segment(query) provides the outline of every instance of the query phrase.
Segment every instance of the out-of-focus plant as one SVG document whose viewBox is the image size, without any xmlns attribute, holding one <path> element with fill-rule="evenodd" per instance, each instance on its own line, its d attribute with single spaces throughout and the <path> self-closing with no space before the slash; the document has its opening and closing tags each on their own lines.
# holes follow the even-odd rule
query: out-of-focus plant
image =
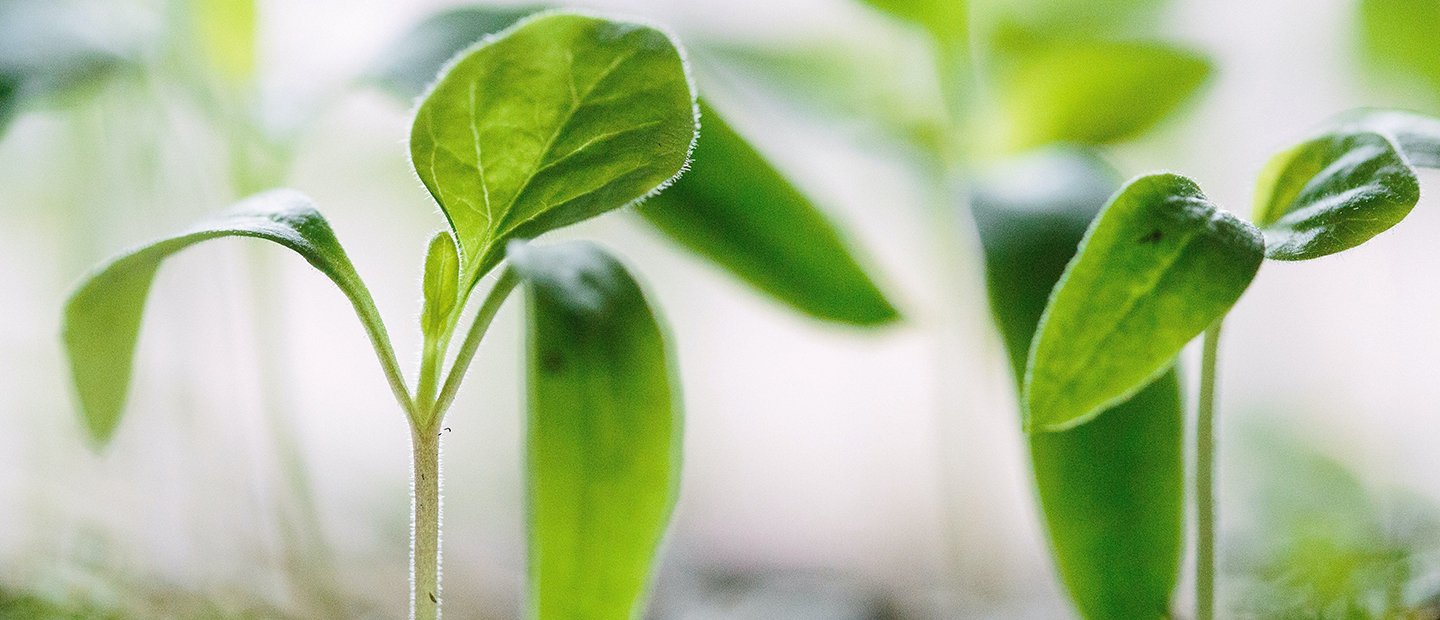
<svg viewBox="0 0 1440 620">
<path fill-rule="evenodd" d="M 865 120 L 916 150 L 927 172 L 938 170 L 944 205 L 937 224 L 951 220 L 956 205 L 952 187 L 973 187 L 972 203 L 984 247 L 992 309 L 1016 369 L 1017 390 L 1033 330 L 1049 292 L 1088 222 L 1117 181 L 1096 158 L 1071 149 L 1037 162 L 1006 164 L 1010 156 L 1053 145 L 1098 146 L 1128 140 L 1149 130 L 1192 98 L 1212 71 L 1206 58 L 1183 48 L 1134 36 L 1163 3 L 1150 0 L 1061 3 L 1044 0 L 1009 0 L 967 4 L 951 0 L 875 1 L 871 5 L 913 26 L 931 43 L 932 58 L 875 60 L 849 47 L 775 50 L 703 41 L 692 44 L 702 62 L 738 64 L 812 109 Z M 1032 436 L 1030 452 L 1058 566 L 1077 607 L 1088 618 L 1126 618 L 1165 613 L 1177 576 L 1183 524 L 1182 412 L 1177 378 L 1161 380 L 1109 423 L 1067 433 Z M 697 168 L 640 212 L 676 240 L 812 316 L 867 323 L 890 315 L 882 305 L 862 301 L 875 296 L 824 215 L 734 130 L 719 123 L 714 100 L 702 101 L 707 125 L 696 149 Z M 391 92 L 410 97 L 448 53 L 490 32 L 527 10 L 474 6 L 438 13 L 404 37 L 375 72 L 373 80 Z M 917 67 L 935 74 L 936 93 L 916 92 L 895 77 Z M 976 169 L 1030 167 L 1028 175 L 976 174 Z M 960 243 L 949 224 L 934 227 L 947 247 Z M 1087 468 L 1072 465 L 1083 454 Z"/>
<path fill-rule="evenodd" d="M 1437 587 L 1436 539 L 1440 534 L 1440 514 L 1433 505 L 1403 491 L 1369 486 L 1342 463 L 1278 429 L 1262 428 L 1242 434 L 1238 450 L 1248 473 L 1243 494 L 1250 509 L 1246 527 L 1235 534 L 1225 571 L 1241 581 L 1236 603 L 1238 613 L 1261 618 L 1348 618 L 1419 619 L 1436 617 Z"/>
<path fill-rule="evenodd" d="M 414 472 L 411 609 L 413 618 L 437 618 L 439 611 L 440 446 L 446 413 L 493 318 L 517 284 L 528 289 L 528 502 L 532 616 L 543 618 L 634 616 L 641 611 L 652 559 L 669 519 L 679 480 L 680 407 L 667 337 L 639 287 L 622 265 L 593 244 L 578 242 L 542 247 L 527 245 L 525 240 L 643 199 L 669 185 L 687 165 L 698 127 L 696 102 L 682 52 L 671 36 L 651 26 L 573 13 L 548 13 L 522 21 L 456 58 L 422 99 L 409 140 L 412 163 L 451 226 L 431 239 L 424 264 L 423 353 L 415 390 L 408 387 L 372 298 L 327 223 L 306 197 L 287 189 L 265 192 L 244 200 L 222 217 L 120 256 L 91 274 L 69 300 L 65 314 L 65 339 L 86 425 L 97 445 L 106 442 L 116 430 L 124 404 L 145 299 L 156 271 L 167 257 L 202 241 L 238 236 L 268 240 L 295 251 L 332 280 L 351 301 L 412 430 Z M 500 275 L 480 302 L 458 349 L 451 340 L 478 283 L 497 268 Z"/>
<path fill-rule="evenodd" d="M 1131 181 L 1115 195 L 1090 227 L 1047 304 L 1027 364 L 1024 400 L 1027 430 L 1039 434 L 1081 427 L 1167 373 L 1185 345 L 1203 332 L 1204 338 L 1194 452 L 1197 520 L 1196 582 L 1196 619 L 1209 620 L 1215 613 L 1214 425 L 1219 336 L 1223 318 L 1248 287 L 1264 259 L 1292 261 L 1319 258 L 1360 245 L 1399 222 L 1420 199 L 1414 167 L 1440 164 L 1440 121 L 1404 112 L 1361 110 L 1338 117 L 1327 131 L 1276 155 L 1261 174 L 1256 190 L 1255 227 L 1210 203 L 1194 182 L 1175 173 L 1148 174 Z"/>
<path fill-rule="evenodd" d="M 7 0 L 0 3 L 0 137 L 13 117 L 25 108 L 93 87 L 107 75 L 130 64 L 120 41 L 96 35 L 92 30 L 84 28 L 63 3 L 51 3 L 26 0 Z"/>
</svg>

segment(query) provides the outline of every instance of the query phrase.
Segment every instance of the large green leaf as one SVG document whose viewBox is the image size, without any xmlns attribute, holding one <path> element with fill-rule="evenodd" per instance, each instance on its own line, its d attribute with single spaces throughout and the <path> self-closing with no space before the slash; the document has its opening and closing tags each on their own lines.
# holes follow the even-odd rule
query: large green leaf
<svg viewBox="0 0 1440 620">
<path fill-rule="evenodd" d="M 989 138 L 1000 150 L 1013 151 L 1055 142 L 1106 144 L 1128 139 L 1146 131 L 1178 109 L 1205 83 L 1212 71 L 1211 62 L 1197 53 L 1160 43 L 1107 41 L 1084 39 L 1057 39 L 1035 44 L 997 68 L 996 96 L 1005 121 L 997 126 L 998 135 Z"/>
<path fill-rule="evenodd" d="M 732 130 L 713 109 L 702 104 L 703 132 L 694 153 L 696 166 L 672 187 L 642 205 L 640 212 L 648 221 L 690 249 L 732 271 L 746 281 L 807 314 L 824 319 L 864 325 L 893 321 L 899 316 L 854 257 L 839 232 L 815 206 L 743 138 Z"/>
<path fill-rule="evenodd" d="M 1126 400 L 1163 373 L 1187 343 L 1230 310 L 1251 282 L 1264 258 L 1263 238 L 1252 226 L 1215 207 L 1189 178 L 1163 172 L 1131 180 L 1109 203 L 1087 233 L 1076 257 L 1067 267 L 1048 304 L 1031 350 L 1025 385 L 1026 428 L 1032 432 L 1064 430 L 1086 422 L 1109 407 Z"/>
<path fill-rule="evenodd" d="M 1310 140 L 1277 155 L 1267 166 L 1257 183 L 1255 220 L 1266 236 L 1266 257 L 1281 260 L 1304 260 L 1328 255 L 1359 245 L 1396 224 L 1407 215 L 1419 200 L 1419 184 L 1413 170 L 1392 141 L 1384 135 L 1368 131 L 1338 131 Z"/>
<path fill-rule="evenodd" d="M 622 265 L 592 243 L 574 242 L 546 247 L 525 246 L 516 242 L 508 252 L 512 266 L 526 284 L 528 315 L 528 504 L 530 548 L 531 618 L 635 618 L 641 615 L 653 561 L 674 507 L 680 475 L 682 413 L 666 335 L 639 287 Z"/>
<path fill-rule="evenodd" d="M 1085 618 L 1092 620 L 1125 620 L 1160 617 L 1169 606 L 1183 544 L 1183 405 L 1176 373 L 1172 370 L 1125 402 L 1116 405 L 1088 424 L 1064 432 L 1029 435 L 1032 466 L 1055 560 L 1072 599 Z M 971 203 L 984 249 L 990 305 L 1010 357 L 1018 392 L 1021 387 L 1031 340 L 1049 297 L 1089 224 L 1119 183 L 1113 171 L 1093 157 L 1063 152 L 1049 152 L 1014 162 L 981 177 Z"/>
<path fill-rule="evenodd" d="M 1372 63 L 1402 79 L 1422 81 L 1436 96 L 1440 96 L 1440 46 L 1435 45 L 1436 25 L 1440 23 L 1440 3 L 1433 0 L 1361 0 L 1359 4 L 1360 12 L 1360 27 L 1362 51 Z"/>
<path fill-rule="evenodd" d="M 466 54 L 452 64 L 419 106 L 411 135 L 411 155 L 417 173 L 448 218 L 459 243 L 465 268 L 462 289 L 466 290 L 501 260 L 506 240 L 532 238 L 543 233 L 634 202 L 666 186 L 685 168 L 697 131 L 697 107 L 681 51 L 668 34 L 653 27 L 576 14 L 546 13 L 524 20 Z"/>
<path fill-rule="evenodd" d="M 1411 165 L 1429 168 L 1440 168 L 1440 119 L 1408 111 L 1379 109 L 1359 109 L 1340 115 L 1338 125 L 1343 129 L 1354 131 L 1368 130 L 1390 136 Z"/>
<path fill-rule="evenodd" d="M 392 94 L 406 99 L 418 96 L 435 80 L 439 72 L 455 55 L 490 35 L 501 31 L 523 18 L 539 11 L 541 7 L 472 5 L 444 10 L 425 19 L 403 35 L 380 56 L 369 74 L 369 79 Z"/>
<path fill-rule="evenodd" d="M 95 442 L 104 443 L 112 436 L 121 416 L 132 372 L 133 357 L 146 299 L 155 274 L 165 258 L 200 242 L 225 237 L 251 237 L 272 241 L 295 251 L 332 280 L 349 299 L 362 321 L 401 403 L 409 407 L 390 341 L 371 297 L 327 223 L 308 198 L 291 190 L 275 190 L 247 198 L 221 217 L 180 234 L 134 249 L 113 259 L 90 274 L 68 300 L 65 308 L 63 334 L 85 424 Z"/>
</svg>

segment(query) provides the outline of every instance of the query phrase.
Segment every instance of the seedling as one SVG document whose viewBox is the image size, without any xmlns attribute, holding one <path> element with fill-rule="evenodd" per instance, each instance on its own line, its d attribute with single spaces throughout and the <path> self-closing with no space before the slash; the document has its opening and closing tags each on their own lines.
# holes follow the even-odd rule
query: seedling
<svg viewBox="0 0 1440 620">
<path fill-rule="evenodd" d="M 146 296 L 159 265 L 179 251 L 212 238 L 247 237 L 275 242 L 301 255 L 340 288 L 360 318 L 391 390 L 409 421 L 414 468 L 411 617 L 436 619 L 443 599 L 439 578 L 440 448 L 446 415 L 496 312 L 519 284 L 527 290 L 527 493 L 532 617 L 631 617 L 641 612 L 654 555 L 670 516 L 678 485 L 681 413 L 667 336 L 639 286 L 622 264 L 588 241 L 535 247 L 527 239 L 634 203 L 667 187 L 686 168 L 698 129 L 698 109 L 682 51 L 674 38 L 654 26 L 559 11 L 533 16 L 476 45 L 450 63 L 419 104 L 410 138 L 411 163 L 450 224 L 431 239 L 424 259 L 421 362 L 413 391 L 399 367 L 389 335 L 369 293 L 328 223 L 305 196 L 290 190 L 273 190 L 250 197 L 216 219 L 114 258 L 87 277 L 66 305 L 64 337 L 86 427 L 97 445 L 112 438 L 123 411 Z M 476 306 L 457 349 L 451 343 L 470 306 Z M 485 295 L 474 295 L 479 284 L 497 272 Z"/>
<path fill-rule="evenodd" d="M 1419 200 L 1419 184 L 1413 167 L 1440 167 L 1440 121 L 1406 112 L 1362 110 L 1339 117 L 1326 132 L 1276 155 L 1262 172 L 1256 189 L 1255 226 L 1221 210 L 1206 198 L 1194 181 L 1173 173 L 1149 174 L 1128 182 L 1095 219 L 1050 297 L 1030 352 L 1024 391 L 1027 429 L 1033 433 L 1062 431 L 1088 424 L 1108 408 L 1125 401 L 1165 374 L 1185 345 L 1204 332 L 1195 444 L 1196 558 L 1196 619 L 1209 620 L 1215 616 L 1214 425 L 1219 340 L 1223 319 L 1250 284 L 1265 258 L 1290 261 L 1315 259 L 1358 246 L 1402 220 Z"/>
</svg>

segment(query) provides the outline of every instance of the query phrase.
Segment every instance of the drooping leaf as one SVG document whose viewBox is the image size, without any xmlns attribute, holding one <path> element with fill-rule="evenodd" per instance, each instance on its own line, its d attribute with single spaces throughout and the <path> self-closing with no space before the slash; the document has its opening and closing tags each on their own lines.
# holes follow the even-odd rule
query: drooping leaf
<svg viewBox="0 0 1440 620">
<path fill-rule="evenodd" d="M 1183 544 L 1183 405 L 1176 373 L 1172 370 L 1125 402 L 1113 406 L 1088 424 L 1059 433 L 1038 433 L 1029 436 L 1032 465 L 1053 554 L 1065 586 L 1083 617 L 1089 620 L 1126 620 L 1158 616 L 1169 607 Z M 1119 183 L 1114 171 L 1093 157 L 1067 152 L 1049 152 L 1005 165 L 980 177 L 971 202 L 985 252 L 987 281 L 991 309 L 1010 356 L 1018 393 L 1022 383 L 1030 343 L 1049 296 L 1090 223 Z"/>
<path fill-rule="evenodd" d="M 865 3 L 884 12 L 922 27 L 938 41 L 945 45 L 963 46 L 968 36 L 968 15 L 967 0 L 864 0 Z"/>
<path fill-rule="evenodd" d="M 369 74 L 369 79 L 388 92 L 405 99 L 417 97 L 435 80 L 439 72 L 455 55 L 492 34 L 502 31 L 521 19 L 544 9 L 538 6 L 507 6 L 471 5 L 445 10 L 428 17 L 403 35 L 382 54 Z"/>
<path fill-rule="evenodd" d="M 69 298 L 65 307 L 63 335 L 86 427 L 97 444 L 108 441 L 120 420 L 132 372 L 133 357 L 145 304 L 155 273 L 166 258 L 188 247 L 207 240 L 229 237 L 251 237 L 272 241 L 293 250 L 336 283 L 355 308 L 398 395 L 405 393 L 386 331 L 370 295 L 327 222 L 304 195 L 288 190 L 274 190 L 245 199 L 223 216 L 179 234 L 129 251 L 113 259 L 89 275 Z"/>
<path fill-rule="evenodd" d="M 642 205 L 639 211 L 648 221 L 691 250 L 714 261 L 751 284 L 803 312 L 822 319 L 864 325 L 887 323 L 899 316 L 861 266 L 838 231 L 814 205 L 741 136 L 731 129 L 711 107 L 702 104 L 703 132 L 694 152 L 695 167 L 673 186 Z"/>
<path fill-rule="evenodd" d="M 1411 165 L 1429 168 L 1440 168 L 1440 119 L 1425 115 L 1401 110 L 1369 109 L 1358 109 L 1340 116 L 1337 123 L 1341 130 L 1360 131 L 1371 131 L 1385 135 L 1392 139 Z"/>
<path fill-rule="evenodd" d="M 453 237 L 447 232 L 442 231 L 433 237 L 428 247 L 422 286 L 423 292 L 422 331 L 427 340 L 432 340 L 447 332 L 454 318 L 452 314 L 459 300 L 459 258 Z"/>
<path fill-rule="evenodd" d="M 1121 189 L 1096 219 L 1053 293 L 1037 331 L 1029 358 L 1025 386 L 1026 428 L 1031 431 L 1057 431 L 1074 427 L 1134 395 L 1168 368 L 1185 345 L 1228 311 L 1251 283 L 1264 257 L 1264 245 L 1258 230 L 1210 203 L 1191 179 L 1164 172 L 1136 178 Z"/>
<path fill-rule="evenodd" d="M 1405 217 L 1419 200 L 1419 184 L 1413 170 L 1391 140 L 1384 135 L 1368 131 L 1339 131 L 1320 136 L 1280 153 L 1268 164 L 1257 183 L 1255 220 L 1265 234 L 1267 257 L 1279 260 L 1304 260 L 1328 255 L 1354 247 L 1385 231 Z"/>
<path fill-rule="evenodd" d="M 1075 38 L 1047 40 L 1025 50 L 996 69 L 998 107 L 1004 118 L 992 140 L 1001 151 L 1016 151 L 1051 143 L 1108 144 L 1136 137 L 1173 113 L 1205 83 L 1212 71 L 1211 62 L 1197 53 L 1161 43 L 1107 41 Z"/>
<path fill-rule="evenodd" d="M 464 291 L 501 260 L 506 240 L 525 239 L 632 203 L 668 185 L 684 168 L 697 131 L 695 98 L 679 46 L 664 32 L 648 26 L 568 13 L 545 13 L 522 21 L 454 62 L 420 105 L 411 134 L 411 156 L 420 178 L 446 214 L 461 248 Z"/>
<path fill-rule="evenodd" d="M 579 241 L 537 248 L 514 242 L 507 254 L 527 289 L 528 410 L 527 455 L 531 599 L 531 618 L 636 618 L 642 612 L 653 561 L 676 500 L 680 473 L 682 413 L 666 335 L 637 284 L 620 263 L 592 244 Z"/>
<path fill-rule="evenodd" d="M 254 79 L 257 59 L 258 12 L 255 0 L 188 0 L 187 6 L 195 38 L 207 69 L 230 85 L 246 85 Z"/>
<path fill-rule="evenodd" d="M 1440 96 L 1440 47 L 1435 46 L 1435 25 L 1440 23 L 1440 4 L 1432 0 L 1361 0 L 1358 5 L 1360 10 L 1360 41 L 1363 54 L 1377 67 L 1401 79 L 1413 81 L 1418 80 L 1431 89 L 1434 96 Z"/>
</svg>

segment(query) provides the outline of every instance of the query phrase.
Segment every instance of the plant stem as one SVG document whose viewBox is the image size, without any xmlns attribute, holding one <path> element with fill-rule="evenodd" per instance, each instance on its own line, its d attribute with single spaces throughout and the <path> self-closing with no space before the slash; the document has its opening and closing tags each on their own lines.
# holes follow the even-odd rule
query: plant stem
<svg viewBox="0 0 1440 620">
<path fill-rule="evenodd" d="M 1223 318 L 1215 322 L 1204 334 L 1195 446 L 1196 469 L 1195 477 L 1197 521 L 1196 564 L 1196 620 L 1213 620 L 1215 608 L 1215 540 L 1216 509 L 1214 501 L 1215 445 L 1215 410 L 1218 346 Z"/>
<path fill-rule="evenodd" d="M 414 490 L 412 496 L 413 517 L 411 555 L 412 565 L 411 620 L 437 620 L 440 616 L 440 526 L 441 510 L 439 452 L 440 438 L 434 429 L 414 427 L 412 431 L 413 469 L 412 485 Z"/>
</svg>

